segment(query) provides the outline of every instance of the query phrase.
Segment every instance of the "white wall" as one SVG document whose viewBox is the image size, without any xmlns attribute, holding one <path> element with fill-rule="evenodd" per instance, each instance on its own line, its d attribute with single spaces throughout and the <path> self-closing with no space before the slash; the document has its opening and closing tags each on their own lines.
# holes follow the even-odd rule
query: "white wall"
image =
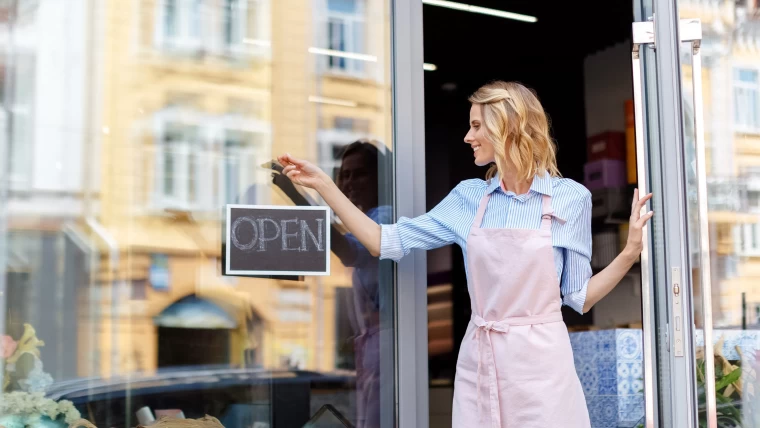
<svg viewBox="0 0 760 428">
<path fill-rule="evenodd" d="M 630 42 L 623 42 L 587 57 L 584 62 L 584 71 L 586 123 L 587 137 L 605 131 L 625 131 L 624 105 L 625 101 L 632 98 L 631 56 Z"/>
<path fill-rule="evenodd" d="M 632 97 L 631 54 L 629 41 L 609 47 L 586 58 L 584 64 L 585 106 L 587 137 L 605 131 L 625 131 L 624 102 Z M 628 274 L 612 292 L 594 307 L 594 324 L 600 327 L 607 328 L 626 323 L 641 322 L 640 276 Z"/>
</svg>

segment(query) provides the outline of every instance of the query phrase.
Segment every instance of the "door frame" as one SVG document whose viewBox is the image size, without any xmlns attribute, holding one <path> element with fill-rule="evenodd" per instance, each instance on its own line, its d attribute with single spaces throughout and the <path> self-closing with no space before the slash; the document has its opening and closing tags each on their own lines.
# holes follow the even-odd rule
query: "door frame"
<svg viewBox="0 0 760 428">
<path fill-rule="evenodd" d="M 423 57 L 423 1 L 392 0 L 392 52 L 393 110 L 394 196 L 395 218 L 417 216 L 426 213 L 424 81 Z M 427 307 L 427 273 L 426 254 L 422 251 L 414 251 L 396 265 L 395 297 L 396 323 L 394 327 L 396 351 L 395 394 L 396 426 L 403 428 L 427 428 L 429 424 L 429 403 Z M 382 427 L 388 426 L 383 419 Z M 383 403 L 382 408 L 389 408 Z"/>
<path fill-rule="evenodd" d="M 656 208 L 656 216 L 646 231 L 648 239 L 642 256 L 650 261 L 650 269 L 642 272 L 642 283 L 648 287 L 642 294 L 651 300 L 642 302 L 644 327 L 644 347 L 646 416 L 645 427 L 667 426 L 690 428 L 697 425 L 697 385 L 695 371 L 694 293 L 687 218 L 685 147 L 682 102 L 679 20 L 677 0 L 633 0 L 634 21 L 641 22 L 654 15 L 654 49 L 642 48 L 641 78 L 642 97 L 646 107 L 642 117 L 637 117 L 645 129 L 641 152 L 646 160 L 638 171 L 647 175 L 647 182 L 656 182 L 660 185 L 652 205 Z M 395 216 L 413 217 L 425 213 L 425 150 L 424 131 L 423 6 L 421 1 L 392 0 L 392 53 Z M 414 252 L 397 264 L 395 286 L 395 339 L 389 338 L 395 345 L 395 393 L 396 427 L 428 427 L 427 295 L 425 287 L 427 275 L 425 252 Z M 679 330 L 683 336 L 683 354 L 675 355 L 673 338 Z M 674 284 L 680 289 L 680 304 L 675 305 Z M 655 165 L 648 161 L 654 150 L 658 152 Z M 711 320 L 705 319 L 705 332 L 711 331 Z M 653 173 L 659 174 L 656 180 L 648 180 Z M 712 347 L 706 347 L 706 354 L 712 354 Z"/>
<path fill-rule="evenodd" d="M 707 232 L 707 209 L 701 99 L 701 69 L 698 65 L 702 25 L 696 20 L 681 20 L 678 13 L 677 0 L 634 0 L 633 55 L 634 88 L 643 106 L 636 108 L 638 160 L 640 191 L 656 193 L 651 201 L 657 214 L 648 227 L 642 266 L 644 340 L 645 428 L 664 426 L 679 428 L 698 427 L 698 384 L 696 376 L 696 335 L 693 267 L 706 266 L 700 277 L 704 310 L 703 326 L 706 345 L 712 343 L 712 323 L 710 306 L 709 239 Z M 687 187 L 687 163 L 683 103 L 681 51 L 686 41 L 691 43 L 694 61 L 695 109 L 696 173 L 698 178 L 699 242 L 690 242 Z M 705 348 L 708 425 L 716 427 L 712 349 L 711 345 Z M 692 245 L 700 250 L 699 263 L 692 259 Z M 641 64 L 637 60 L 636 45 L 640 42 L 638 53 Z"/>
</svg>

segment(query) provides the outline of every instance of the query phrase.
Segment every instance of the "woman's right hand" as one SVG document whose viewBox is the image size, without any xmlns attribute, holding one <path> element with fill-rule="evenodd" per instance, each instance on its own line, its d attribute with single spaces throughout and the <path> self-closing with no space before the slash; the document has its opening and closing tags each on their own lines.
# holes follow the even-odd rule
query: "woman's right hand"
<svg viewBox="0 0 760 428">
<path fill-rule="evenodd" d="M 289 154 L 278 156 L 278 162 L 284 167 L 282 173 L 286 175 L 292 182 L 302 186 L 318 190 L 323 186 L 331 182 L 331 178 L 318 167 L 307 161 L 295 158 Z"/>
</svg>

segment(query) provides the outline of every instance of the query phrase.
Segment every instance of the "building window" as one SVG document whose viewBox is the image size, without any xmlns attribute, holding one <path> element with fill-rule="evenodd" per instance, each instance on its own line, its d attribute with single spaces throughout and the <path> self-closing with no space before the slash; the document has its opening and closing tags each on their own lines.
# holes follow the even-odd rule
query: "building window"
<svg viewBox="0 0 760 428">
<path fill-rule="evenodd" d="M 351 53 L 363 53 L 365 49 L 364 40 L 364 20 L 362 4 L 360 0 L 328 0 L 327 33 L 327 48 L 335 51 Z M 360 73 L 364 71 L 364 61 L 336 56 L 328 56 L 329 69 L 352 73 Z"/>
<path fill-rule="evenodd" d="M 239 203 L 241 196 L 256 184 L 264 170 L 260 168 L 261 159 L 268 159 L 266 131 L 256 120 L 236 115 L 210 115 L 190 109 L 169 109 L 156 115 L 155 138 L 157 146 L 155 151 L 154 190 L 153 210 L 169 208 L 196 211 L 217 211 L 220 206 L 229 203 Z"/>
<path fill-rule="evenodd" d="M 262 11 L 263 2 L 259 0 L 160 0 L 158 4 L 155 34 L 155 43 L 159 49 L 174 53 L 195 54 L 199 53 L 223 56 L 234 54 L 251 54 L 262 48 L 246 44 L 246 39 L 250 37 L 262 43 L 267 29 Z"/>
<path fill-rule="evenodd" d="M 261 147 L 255 134 L 251 132 L 235 130 L 224 130 L 223 164 L 224 164 L 223 172 L 224 176 L 220 181 L 223 188 L 219 190 L 219 194 L 224 196 L 225 200 L 221 203 L 233 203 L 238 202 L 241 195 L 246 191 L 246 187 L 252 184 L 255 180 L 252 170 L 256 161 L 257 148 Z"/>
<path fill-rule="evenodd" d="M 739 242 L 742 252 L 744 256 L 760 256 L 760 225 L 753 223 L 749 223 L 740 225 L 741 231 Z"/>
<path fill-rule="evenodd" d="M 223 32 L 225 45 L 229 47 L 242 45 L 245 37 L 245 28 L 247 11 L 246 10 L 246 1 L 242 0 L 225 0 L 224 13 L 225 13 L 224 22 L 224 28 Z"/>
<path fill-rule="evenodd" d="M 197 184 L 199 179 L 198 156 L 201 145 L 199 127 L 176 122 L 168 122 L 160 125 L 158 156 L 158 163 L 159 167 L 157 173 L 158 181 L 157 189 L 160 189 L 157 196 L 157 202 L 159 206 L 183 209 L 191 209 L 198 200 L 198 188 Z"/>
<path fill-rule="evenodd" d="M 156 21 L 162 25 L 157 32 L 157 42 L 162 49 L 178 51 L 196 51 L 200 49 L 202 44 L 202 18 L 204 14 L 204 0 L 162 0 L 159 4 L 160 19 Z"/>
<path fill-rule="evenodd" d="M 736 126 L 741 129 L 753 131 L 760 130 L 760 106 L 758 106 L 758 101 L 760 97 L 760 83 L 757 70 L 747 69 L 734 69 L 734 117 Z"/>
</svg>

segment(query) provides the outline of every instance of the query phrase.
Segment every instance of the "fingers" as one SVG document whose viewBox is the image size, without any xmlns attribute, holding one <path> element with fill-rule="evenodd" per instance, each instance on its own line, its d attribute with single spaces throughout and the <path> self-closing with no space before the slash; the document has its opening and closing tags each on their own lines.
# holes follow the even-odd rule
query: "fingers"
<svg viewBox="0 0 760 428">
<path fill-rule="evenodd" d="M 289 165 L 303 166 L 305 162 L 304 160 L 298 159 L 294 157 L 288 153 L 285 154 L 278 157 L 278 161 L 284 166 Z"/>
<path fill-rule="evenodd" d="M 646 203 L 646 202 L 652 198 L 653 194 L 651 193 L 650 193 L 639 199 L 637 208 L 640 210 Z"/>
<path fill-rule="evenodd" d="M 640 198 L 639 197 L 639 193 L 638 188 L 634 189 L 634 194 L 631 207 L 631 217 L 632 223 L 641 219 L 641 210 L 652 197 L 654 194 L 650 193 Z"/>
<path fill-rule="evenodd" d="M 632 200 L 631 209 L 632 212 L 635 211 L 636 206 L 636 202 L 639 200 L 638 195 L 639 193 L 638 188 L 635 188 Z"/>
<path fill-rule="evenodd" d="M 644 215 L 636 222 L 636 226 L 640 228 L 643 228 L 649 220 L 653 217 L 654 213 L 653 211 L 649 211 L 648 213 Z"/>
<path fill-rule="evenodd" d="M 286 176 L 292 181 L 297 183 L 301 183 L 298 181 L 297 182 L 299 175 L 300 177 L 300 171 L 298 170 L 292 169 L 286 173 Z"/>
</svg>

